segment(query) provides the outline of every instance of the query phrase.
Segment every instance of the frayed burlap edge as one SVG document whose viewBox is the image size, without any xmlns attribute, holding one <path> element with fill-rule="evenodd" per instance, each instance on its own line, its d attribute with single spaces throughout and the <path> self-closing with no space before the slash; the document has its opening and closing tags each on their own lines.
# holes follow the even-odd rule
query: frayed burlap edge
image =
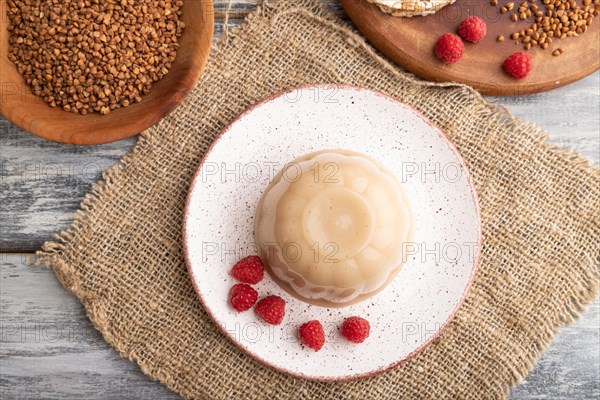
<svg viewBox="0 0 600 400">
<path fill-rule="evenodd" d="M 268 16 L 276 18 L 289 13 L 296 13 L 343 33 L 351 41 L 358 45 L 383 67 L 397 76 L 423 87 L 458 89 L 468 94 L 473 100 L 472 106 L 482 115 L 494 120 L 505 128 L 515 131 L 527 132 L 535 137 L 539 144 L 554 152 L 557 156 L 569 161 L 592 173 L 598 174 L 597 166 L 573 150 L 559 145 L 547 142 L 549 135 L 533 124 L 511 116 L 504 107 L 488 102 L 475 90 L 467 86 L 454 83 L 435 83 L 422 81 L 405 73 L 401 74 L 396 67 L 384 58 L 365 41 L 356 31 L 334 19 L 319 5 L 309 0 L 295 1 L 295 7 L 283 10 L 280 4 L 263 1 L 256 10 L 249 14 L 246 21 L 240 26 L 226 31 L 221 39 L 212 49 L 209 63 L 229 48 L 236 40 L 244 40 L 246 26 L 252 23 L 253 19 Z M 122 158 L 118 164 L 105 171 L 102 175 L 102 180 L 93 185 L 91 192 L 86 195 L 74 217 L 72 225 L 66 230 L 55 236 L 55 240 L 45 243 L 41 251 L 37 252 L 36 265 L 43 264 L 51 267 L 62 284 L 76 295 L 85 307 L 87 315 L 106 340 L 124 357 L 138 364 L 144 373 L 153 379 L 157 379 L 173 390 L 187 397 L 192 395 L 179 389 L 170 376 L 165 375 L 120 348 L 117 340 L 108 333 L 105 325 L 106 317 L 100 308 L 96 307 L 94 295 L 83 290 L 78 276 L 74 273 L 73 266 L 66 262 L 61 256 L 73 237 L 77 235 L 83 225 L 87 222 L 88 212 L 106 197 L 115 181 L 129 178 L 123 172 L 131 159 L 154 139 L 147 132 L 141 133 L 134 149 Z M 505 395 L 531 371 L 544 350 L 559 331 L 562 324 L 573 323 L 591 303 L 597 295 L 600 287 L 600 276 L 597 269 L 591 272 L 576 290 L 580 294 L 572 298 L 572 304 L 566 307 L 559 321 L 548 321 L 547 325 L 539 327 L 544 334 L 535 358 L 526 363 L 526 369 L 516 369 L 512 371 L 513 380 L 504 388 Z"/>
</svg>

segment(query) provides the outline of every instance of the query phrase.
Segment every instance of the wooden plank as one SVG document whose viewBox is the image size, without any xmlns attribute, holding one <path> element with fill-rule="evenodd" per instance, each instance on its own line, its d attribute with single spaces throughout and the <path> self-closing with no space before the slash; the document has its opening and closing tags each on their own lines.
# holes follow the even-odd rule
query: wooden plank
<svg viewBox="0 0 600 400">
<path fill-rule="evenodd" d="M 179 398 L 163 386 L 146 378 L 136 365 L 120 358 L 91 326 L 77 300 L 60 286 L 49 269 L 29 267 L 25 261 L 26 255 L 0 254 L 0 398 L 13 399 L 64 398 L 115 399 Z M 54 144 L 26 134 L 0 118 L 0 252 L 34 251 L 55 232 L 62 230 L 69 224 L 79 203 L 103 170 L 117 162 L 136 142 L 132 139 L 102 146 L 77 147 Z M 600 365 L 598 357 L 600 306 L 597 301 L 579 322 L 564 329 L 526 381 L 513 392 L 511 399 L 580 399 L 597 397 L 600 390 Z M 537 123 L 551 133 L 551 140 L 574 148 L 595 162 L 600 163 L 599 117 L 597 113 L 599 101 L 600 74 L 596 73 L 584 80 L 562 89 L 539 95 L 511 98 L 489 98 L 494 102 L 506 106 L 516 115 Z M 230 26 L 236 26 L 255 6 L 256 0 L 234 0 L 230 16 Z M 215 1 L 215 41 L 221 36 L 227 1 Z M 337 0 L 321 0 L 337 16 L 346 18 Z"/>
<path fill-rule="evenodd" d="M 5 252 L 17 251 L 23 249 L 32 250 L 38 247 L 42 241 L 40 235 L 50 239 L 52 234 L 68 226 L 83 197 L 91 188 L 92 184 L 100 178 L 101 172 L 118 161 L 133 146 L 135 139 L 128 139 L 107 145 L 86 147 L 65 145 L 50 142 L 27 133 L 23 132 L 5 120 L 0 120 L 1 137 L 0 142 L 0 200 L 2 205 L 0 209 L 0 234 L 2 238 L 0 251 Z"/>
<path fill-rule="evenodd" d="M 101 337 L 88 320 L 81 305 L 72 294 L 63 289 L 49 269 L 27 265 L 28 254 L 3 254 L 0 269 L 0 355 L 2 360 L 0 379 L 0 397 L 4 399 L 121 399 L 178 398 L 163 386 L 145 377 L 136 365 L 120 357 Z M 580 320 L 573 325 L 564 328 L 526 380 L 514 390 L 511 399 L 591 399 L 600 389 L 600 355 L 598 351 L 600 315 L 600 301 L 596 301 Z"/>
<path fill-rule="evenodd" d="M 0 252 L 31 252 L 39 248 L 44 241 L 68 226 L 83 197 L 100 177 L 101 172 L 118 161 L 134 145 L 134 140 L 130 139 L 102 146 L 80 147 L 56 144 L 40 139 L 21 131 L 5 120 L 0 119 L 0 199 L 2 205 L 0 209 Z M 553 141 L 573 148 L 596 163 L 600 163 L 600 122 L 597 112 L 600 99 L 600 72 L 564 88 L 541 94 L 509 98 L 488 98 L 493 102 L 505 106 L 515 115 L 536 123 L 549 132 Z"/>
<path fill-rule="evenodd" d="M 250 12 L 256 8 L 257 0 L 231 0 L 232 5 L 229 16 L 230 19 L 243 19 Z M 335 15 L 346 20 L 348 18 L 341 5 L 339 0 L 321 0 L 321 3 L 331 12 Z M 224 19 L 225 17 L 228 6 L 228 0 L 219 0 L 214 2 L 215 14 L 215 19 Z M 286 0 L 278 0 L 282 2 Z"/>
<path fill-rule="evenodd" d="M 50 269 L 26 265 L 28 255 L 3 255 L 0 270 L 0 351 L 1 364 L 0 383 L 0 399 L 123 399 L 178 398 L 164 386 L 149 379 L 141 373 L 138 366 L 121 357 L 105 342 L 86 317 L 82 306 L 75 297 L 62 288 Z"/>
</svg>

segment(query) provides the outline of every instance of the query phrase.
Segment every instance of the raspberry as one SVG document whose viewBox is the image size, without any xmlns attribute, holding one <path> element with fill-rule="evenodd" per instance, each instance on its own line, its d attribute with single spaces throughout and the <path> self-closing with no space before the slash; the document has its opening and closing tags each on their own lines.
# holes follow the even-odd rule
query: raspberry
<svg viewBox="0 0 600 400">
<path fill-rule="evenodd" d="M 367 320 L 357 316 L 353 316 L 345 319 L 342 325 L 341 330 L 342 335 L 348 340 L 355 343 L 361 343 L 369 336 L 370 330 L 370 325 Z"/>
<path fill-rule="evenodd" d="M 469 42 L 476 43 L 483 39 L 487 31 L 487 27 L 485 22 L 480 18 L 476 16 L 471 16 L 464 20 L 460 25 L 458 31 L 460 36 L 465 40 Z"/>
<path fill-rule="evenodd" d="M 256 284 L 262 280 L 264 275 L 264 268 L 263 264 L 261 260 L 258 256 L 248 256 L 238 261 L 233 267 L 231 271 L 232 276 L 239 281 L 245 283 L 252 284 Z"/>
<path fill-rule="evenodd" d="M 459 36 L 449 33 L 441 35 L 435 46 L 435 53 L 440 60 L 447 64 L 456 63 L 460 59 L 464 52 L 464 45 L 462 41 Z"/>
<path fill-rule="evenodd" d="M 260 300 L 257 304 L 255 308 L 255 312 L 266 322 L 270 324 L 277 325 L 281 323 L 285 314 L 285 301 L 281 297 L 274 295 L 270 295 Z"/>
<path fill-rule="evenodd" d="M 517 79 L 522 79 L 529 75 L 530 71 L 531 73 L 532 63 L 531 57 L 528 53 L 522 52 L 517 52 L 508 57 L 504 62 L 503 65 L 505 71 Z"/>
<path fill-rule="evenodd" d="M 246 284 L 241 283 L 233 286 L 230 291 L 229 296 L 229 300 L 231 305 L 236 311 L 240 312 L 245 311 L 249 309 L 253 306 L 256 301 L 258 297 L 258 292 L 250 286 Z"/>
<path fill-rule="evenodd" d="M 301 342 L 306 346 L 318 351 L 322 348 L 325 342 L 325 336 L 323 327 L 318 320 L 312 320 L 304 324 L 299 327 L 299 337 Z"/>
</svg>

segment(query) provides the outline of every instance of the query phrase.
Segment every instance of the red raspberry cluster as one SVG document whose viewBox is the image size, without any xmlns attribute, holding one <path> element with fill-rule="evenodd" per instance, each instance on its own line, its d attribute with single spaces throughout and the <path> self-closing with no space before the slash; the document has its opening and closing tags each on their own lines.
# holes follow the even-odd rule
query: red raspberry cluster
<svg viewBox="0 0 600 400">
<path fill-rule="evenodd" d="M 485 36 L 487 31 L 486 23 L 480 18 L 476 16 L 471 16 L 461 22 L 458 28 L 458 35 L 451 33 L 446 33 L 440 36 L 435 44 L 434 51 L 437 57 L 443 62 L 447 64 L 453 64 L 459 61 L 465 51 L 465 47 L 461 38 L 467 42 L 476 43 L 480 42 Z M 531 57 L 528 53 L 522 52 L 517 52 L 508 57 L 503 64 L 504 71 L 517 79 L 522 79 L 528 76 L 532 68 L 532 62 Z"/>
<path fill-rule="evenodd" d="M 266 323 L 276 325 L 281 323 L 285 315 L 286 302 L 281 297 L 274 295 L 269 295 L 257 302 L 259 294 L 251 285 L 259 283 L 264 278 L 264 266 L 259 256 L 248 256 L 238 261 L 231 269 L 231 275 L 237 280 L 241 282 L 234 285 L 229 291 L 229 302 L 233 309 L 239 312 L 247 311 L 255 305 L 255 313 Z M 321 323 L 317 320 L 312 320 L 301 325 L 297 331 L 301 344 L 318 351 L 325 345 L 325 332 Z M 370 335 L 370 325 L 368 321 L 358 316 L 354 316 L 344 320 L 341 326 L 341 335 L 353 343 L 362 343 Z"/>
</svg>

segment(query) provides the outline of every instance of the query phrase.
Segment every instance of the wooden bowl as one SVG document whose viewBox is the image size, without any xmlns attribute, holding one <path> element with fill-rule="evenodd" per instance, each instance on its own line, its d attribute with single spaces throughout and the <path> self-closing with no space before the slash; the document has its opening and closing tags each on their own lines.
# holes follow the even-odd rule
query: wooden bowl
<svg viewBox="0 0 600 400">
<path fill-rule="evenodd" d="M 196 83 L 207 61 L 211 46 L 214 26 L 214 13 L 212 0 L 203 0 L 185 1 L 182 18 L 186 25 L 180 40 L 180 46 L 175 60 L 168 74 L 162 79 L 154 84 L 149 94 L 143 96 L 141 102 L 128 107 L 116 109 L 106 116 L 95 113 L 84 115 L 69 113 L 60 108 L 52 108 L 40 98 L 32 94 L 16 67 L 8 58 L 8 33 L 7 0 L 0 0 L 0 114 L 19 127 L 36 135 L 57 142 L 75 144 L 99 144 L 111 142 L 132 136 L 148 128 L 157 122 L 180 104 Z"/>
</svg>

